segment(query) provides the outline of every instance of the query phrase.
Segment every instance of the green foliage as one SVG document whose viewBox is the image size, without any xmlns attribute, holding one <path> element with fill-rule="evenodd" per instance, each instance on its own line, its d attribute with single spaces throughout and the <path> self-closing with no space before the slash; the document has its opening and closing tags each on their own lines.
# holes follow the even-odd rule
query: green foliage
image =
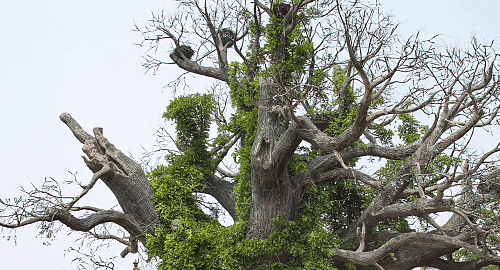
<svg viewBox="0 0 500 270">
<path fill-rule="evenodd" d="M 462 248 L 452 254 L 454 260 L 459 261 L 463 261 L 467 262 L 468 261 L 472 261 L 480 258 L 480 256 L 475 254 L 474 254 L 468 250 Z M 500 267 L 495 265 L 491 265 L 486 267 L 481 268 L 481 270 L 498 270 L 499 268 Z"/>
<path fill-rule="evenodd" d="M 355 270 L 356 268 L 356 267 L 353 263 L 349 262 L 347 264 L 346 262 L 347 269 L 353 270 L 354 269 Z"/>
<path fill-rule="evenodd" d="M 301 155 L 297 154 L 293 154 L 289 162 L 288 169 L 290 174 L 292 175 L 296 173 L 306 173 L 306 168 L 308 163 L 306 159 Z"/>
<path fill-rule="evenodd" d="M 358 216 L 363 207 L 363 201 L 364 191 L 339 178 L 329 182 L 313 184 L 308 188 L 304 196 L 298 219 L 305 228 L 323 228 L 333 237 L 340 237 L 345 230 Z"/>
<path fill-rule="evenodd" d="M 167 106 L 167 110 L 162 117 L 175 121 L 176 127 L 177 143 L 184 154 L 179 156 L 169 156 L 168 159 L 183 159 L 179 163 L 185 166 L 192 165 L 199 166 L 202 174 L 208 172 L 212 169 L 211 162 L 211 155 L 207 150 L 207 145 L 208 133 L 210 126 L 211 114 L 215 109 L 215 104 L 210 95 L 193 94 L 188 96 L 182 96 L 174 100 Z"/>
<path fill-rule="evenodd" d="M 399 114 L 398 117 L 402 122 L 402 123 L 398 128 L 398 136 L 403 140 L 405 144 L 409 144 L 418 140 L 419 139 L 421 134 L 425 133 L 426 129 L 426 126 L 422 126 L 419 121 L 415 119 L 415 117 L 410 114 Z"/>
<path fill-rule="evenodd" d="M 370 127 L 370 129 L 374 131 L 376 139 L 377 137 L 381 143 L 385 145 L 392 145 L 392 137 L 394 136 L 394 132 L 392 130 L 388 129 L 379 124 L 372 124 Z"/>
<path fill-rule="evenodd" d="M 401 232 L 408 232 L 409 230 L 409 226 L 408 221 L 404 218 L 397 218 L 390 221 L 384 221 L 379 223 L 377 227 L 381 230 L 389 230 Z"/>
<path fill-rule="evenodd" d="M 298 12 L 297 17 L 298 25 L 293 29 L 291 33 L 285 36 L 283 32 L 286 27 L 283 26 L 281 19 L 273 15 L 271 16 L 270 21 L 263 29 L 266 36 L 266 42 L 263 47 L 264 53 L 269 59 L 271 63 L 270 67 L 266 71 L 266 76 L 271 76 L 278 79 L 282 84 L 286 85 L 290 84 L 293 77 L 293 72 L 298 72 L 303 71 L 308 60 L 313 57 L 313 44 L 304 34 L 303 26 L 308 24 L 308 20 L 304 13 Z"/>
<path fill-rule="evenodd" d="M 241 127 L 245 135 L 245 146 L 239 148 L 234 154 L 235 161 L 240 165 L 239 170 L 239 174 L 235 177 L 236 184 L 234 189 L 237 197 L 236 206 L 236 211 L 240 220 L 247 220 L 250 211 L 251 191 L 251 180 L 250 176 L 251 172 L 250 159 L 250 153 L 253 142 L 255 138 L 257 122 L 257 108 L 253 108 L 250 112 L 245 112 L 241 110 L 237 112 Z"/>
<path fill-rule="evenodd" d="M 304 228 L 301 223 L 286 222 L 277 217 L 274 222 L 275 226 L 283 228 L 274 232 L 266 240 L 249 239 L 245 238 L 245 226 L 243 222 L 237 222 L 229 227 L 223 227 L 212 222 L 198 222 L 194 223 L 184 222 L 182 226 L 173 232 L 157 230 L 157 234 L 163 234 L 162 242 L 149 241 L 148 249 L 159 248 L 158 256 L 163 260 L 159 269 L 304 269 L 336 269 L 321 255 L 330 253 L 332 248 L 336 246 L 337 239 L 332 238 L 322 227 L 304 234 Z M 288 258 L 288 263 L 283 262 Z"/>
<path fill-rule="evenodd" d="M 159 166 L 148 174 L 154 194 L 153 198 L 155 202 L 159 220 L 161 226 L 156 230 L 155 235 L 148 238 L 148 251 L 151 256 L 162 256 L 166 246 L 165 239 L 169 239 L 172 233 L 171 226 L 174 223 L 182 227 L 191 226 L 197 222 L 214 222 L 210 217 L 203 213 L 198 204 L 198 198 L 193 194 L 203 189 L 205 176 L 213 171 L 211 155 L 207 150 L 207 140 L 211 114 L 216 107 L 210 95 L 203 95 L 195 94 L 177 98 L 170 103 L 164 115 L 166 119 L 173 119 L 176 123 L 177 143 L 182 153 L 178 154 L 171 153 L 166 156 L 167 166 Z"/>
<path fill-rule="evenodd" d="M 257 93 L 258 85 L 258 80 L 251 81 L 247 76 L 248 68 L 245 64 L 236 62 L 232 62 L 230 65 L 229 74 L 231 79 L 228 85 L 230 90 L 230 95 L 233 107 L 240 109 L 246 108 L 253 106 L 251 99 L 251 95 L 253 95 L 253 93 Z M 258 96 L 253 96 L 257 101 Z"/>
</svg>

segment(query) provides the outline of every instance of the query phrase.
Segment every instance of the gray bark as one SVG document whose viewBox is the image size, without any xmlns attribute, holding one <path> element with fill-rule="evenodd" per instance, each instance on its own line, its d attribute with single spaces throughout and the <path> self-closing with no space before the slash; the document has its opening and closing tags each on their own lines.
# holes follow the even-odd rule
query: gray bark
<svg viewBox="0 0 500 270">
<path fill-rule="evenodd" d="M 94 136 L 91 135 L 84 131 L 74 119 L 67 113 L 62 113 L 60 118 L 70 129 L 78 140 L 83 144 L 82 150 L 88 157 L 83 157 L 85 162 L 90 170 L 97 173 L 106 167 L 111 169 L 109 171 L 100 176 L 100 178 L 112 192 L 116 198 L 124 214 L 121 218 L 129 221 L 125 222 L 117 222 L 115 216 L 119 214 L 101 211 L 93 214 L 102 216 L 101 221 L 91 223 L 77 230 L 88 231 L 100 223 L 98 222 L 113 222 L 120 225 L 130 233 L 131 237 L 139 240 L 145 245 L 147 233 L 153 233 L 157 225 L 157 214 L 152 198 L 153 193 L 149 181 L 146 176 L 140 165 L 120 151 L 103 136 L 101 128 L 94 128 Z M 73 218 L 66 218 L 64 224 L 72 227 L 71 223 L 82 223 L 83 221 L 78 222 Z M 53 209 L 52 212 L 58 213 L 58 209 Z M 106 221 L 106 216 L 110 219 Z"/>
<path fill-rule="evenodd" d="M 282 128 L 278 116 L 272 109 L 277 103 L 273 97 L 277 94 L 274 81 L 269 78 L 259 80 L 259 102 L 258 123 L 256 137 L 251 150 L 251 167 L 252 199 L 251 203 L 247 237 L 264 239 L 275 229 L 271 221 L 279 215 L 286 220 L 294 220 L 296 217 L 302 189 L 302 185 L 294 182 L 288 174 L 287 165 L 290 158 L 300 141 L 296 135 L 290 132 L 281 132 Z M 294 129 L 289 126 L 289 130 Z"/>
</svg>

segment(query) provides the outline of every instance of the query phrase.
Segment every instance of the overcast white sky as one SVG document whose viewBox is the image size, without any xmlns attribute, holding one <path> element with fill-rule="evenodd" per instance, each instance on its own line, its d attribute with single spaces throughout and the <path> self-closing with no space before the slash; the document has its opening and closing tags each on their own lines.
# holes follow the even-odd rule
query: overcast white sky
<svg viewBox="0 0 500 270">
<path fill-rule="evenodd" d="M 30 183 L 41 183 L 44 177 L 51 176 L 57 179 L 71 179 L 65 169 L 78 173 L 79 180 L 88 180 L 92 176 L 81 159 L 81 145 L 58 119 L 61 112 L 70 112 L 88 132 L 97 125 L 103 127 L 105 136 L 124 152 L 130 152 L 137 158 L 141 156 L 141 145 L 150 149 L 154 142 L 153 132 L 162 123 L 161 115 L 171 95 L 162 91 L 162 87 L 180 72 L 172 66 L 161 70 L 158 75 L 146 74 L 141 66 L 141 49 L 133 44 L 139 41 L 139 36 L 131 31 L 134 21 L 140 24 L 150 18 L 151 11 L 162 9 L 171 10 L 176 7 L 171 0 L 123 1 L 112 0 L 102 1 L 93 0 L 79 1 L 53 0 L 37 1 L 21 0 L 17 1 L 4 1 L 0 5 L 0 22 L 2 38 L 0 45 L 0 164 L 1 198 L 16 196 L 20 185 L 26 186 Z M 466 44 L 473 33 L 486 40 L 498 39 L 500 35 L 500 18 L 496 13 L 500 8 L 500 2 L 495 0 L 420 0 L 381 0 L 384 10 L 395 15 L 396 19 L 403 22 L 399 32 L 405 37 L 420 29 L 427 38 L 440 33 L 449 45 Z M 65 249 L 73 243 L 66 241 L 65 235 L 59 235 L 49 246 L 43 245 L 44 239 L 36 238 L 36 229 L 22 228 L 17 231 L 17 243 L 0 238 L 0 269 L 5 270 L 32 269 L 42 270 L 55 269 L 76 269 L 71 263 L 71 255 L 65 255 Z M 91 192 L 90 199 L 108 205 L 116 204 L 101 184 L 100 190 Z M 116 260 L 117 269 L 132 269 L 132 262 L 137 256 L 129 256 L 127 260 Z M 122 250 L 118 246 L 110 250 L 116 255 Z"/>
</svg>

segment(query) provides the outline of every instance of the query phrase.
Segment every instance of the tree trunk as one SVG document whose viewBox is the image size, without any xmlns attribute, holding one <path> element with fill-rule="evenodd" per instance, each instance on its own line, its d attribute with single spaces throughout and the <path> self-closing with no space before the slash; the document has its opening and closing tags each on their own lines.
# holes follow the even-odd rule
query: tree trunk
<svg viewBox="0 0 500 270">
<path fill-rule="evenodd" d="M 262 78 L 259 83 L 259 104 L 258 121 L 256 137 L 251 150 L 251 167 L 252 201 L 251 203 L 247 237 L 264 239 L 275 229 L 271 221 L 280 214 L 284 220 L 293 220 L 297 217 L 297 212 L 300 201 L 300 194 L 301 186 L 292 182 L 288 172 L 287 164 L 291 154 L 287 154 L 287 148 L 295 149 L 295 145 L 283 144 L 279 141 L 283 128 L 279 119 L 279 115 L 273 112 L 273 106 L 276 105 L 276 99 L 274 98 L 277 94 L 274 81 L 269 78 Z"/>
</svg>

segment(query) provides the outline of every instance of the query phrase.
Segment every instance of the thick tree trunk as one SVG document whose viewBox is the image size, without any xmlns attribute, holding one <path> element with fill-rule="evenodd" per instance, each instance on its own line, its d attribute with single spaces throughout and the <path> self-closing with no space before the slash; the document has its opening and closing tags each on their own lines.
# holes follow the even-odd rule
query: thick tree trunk
<svg viewBox="0 0 500 270">
<path fill-rule="evenodd" d="M 300 195 L 301 186 L 293 183 L 288 173 L 287 164 L 289 160 L 288 151 L 282 148 L 296 148 L 287 144 L 281 144 L 279 139 L 283 132 L 283 128 L 278 115 L 271 110 L 276 103 L 274 98 L 277 94 L 274 81 L 269 78 L 259 80 L 259 105 L 257 134 L 251 150 L 251 167 L 252 199 L 248 227 L 247 237 L 265 239 L 274 229 L 272 222 L 274 218 L 280 215 L 286 220 L 293 220 L 296 218 Z"/>
</svg>

